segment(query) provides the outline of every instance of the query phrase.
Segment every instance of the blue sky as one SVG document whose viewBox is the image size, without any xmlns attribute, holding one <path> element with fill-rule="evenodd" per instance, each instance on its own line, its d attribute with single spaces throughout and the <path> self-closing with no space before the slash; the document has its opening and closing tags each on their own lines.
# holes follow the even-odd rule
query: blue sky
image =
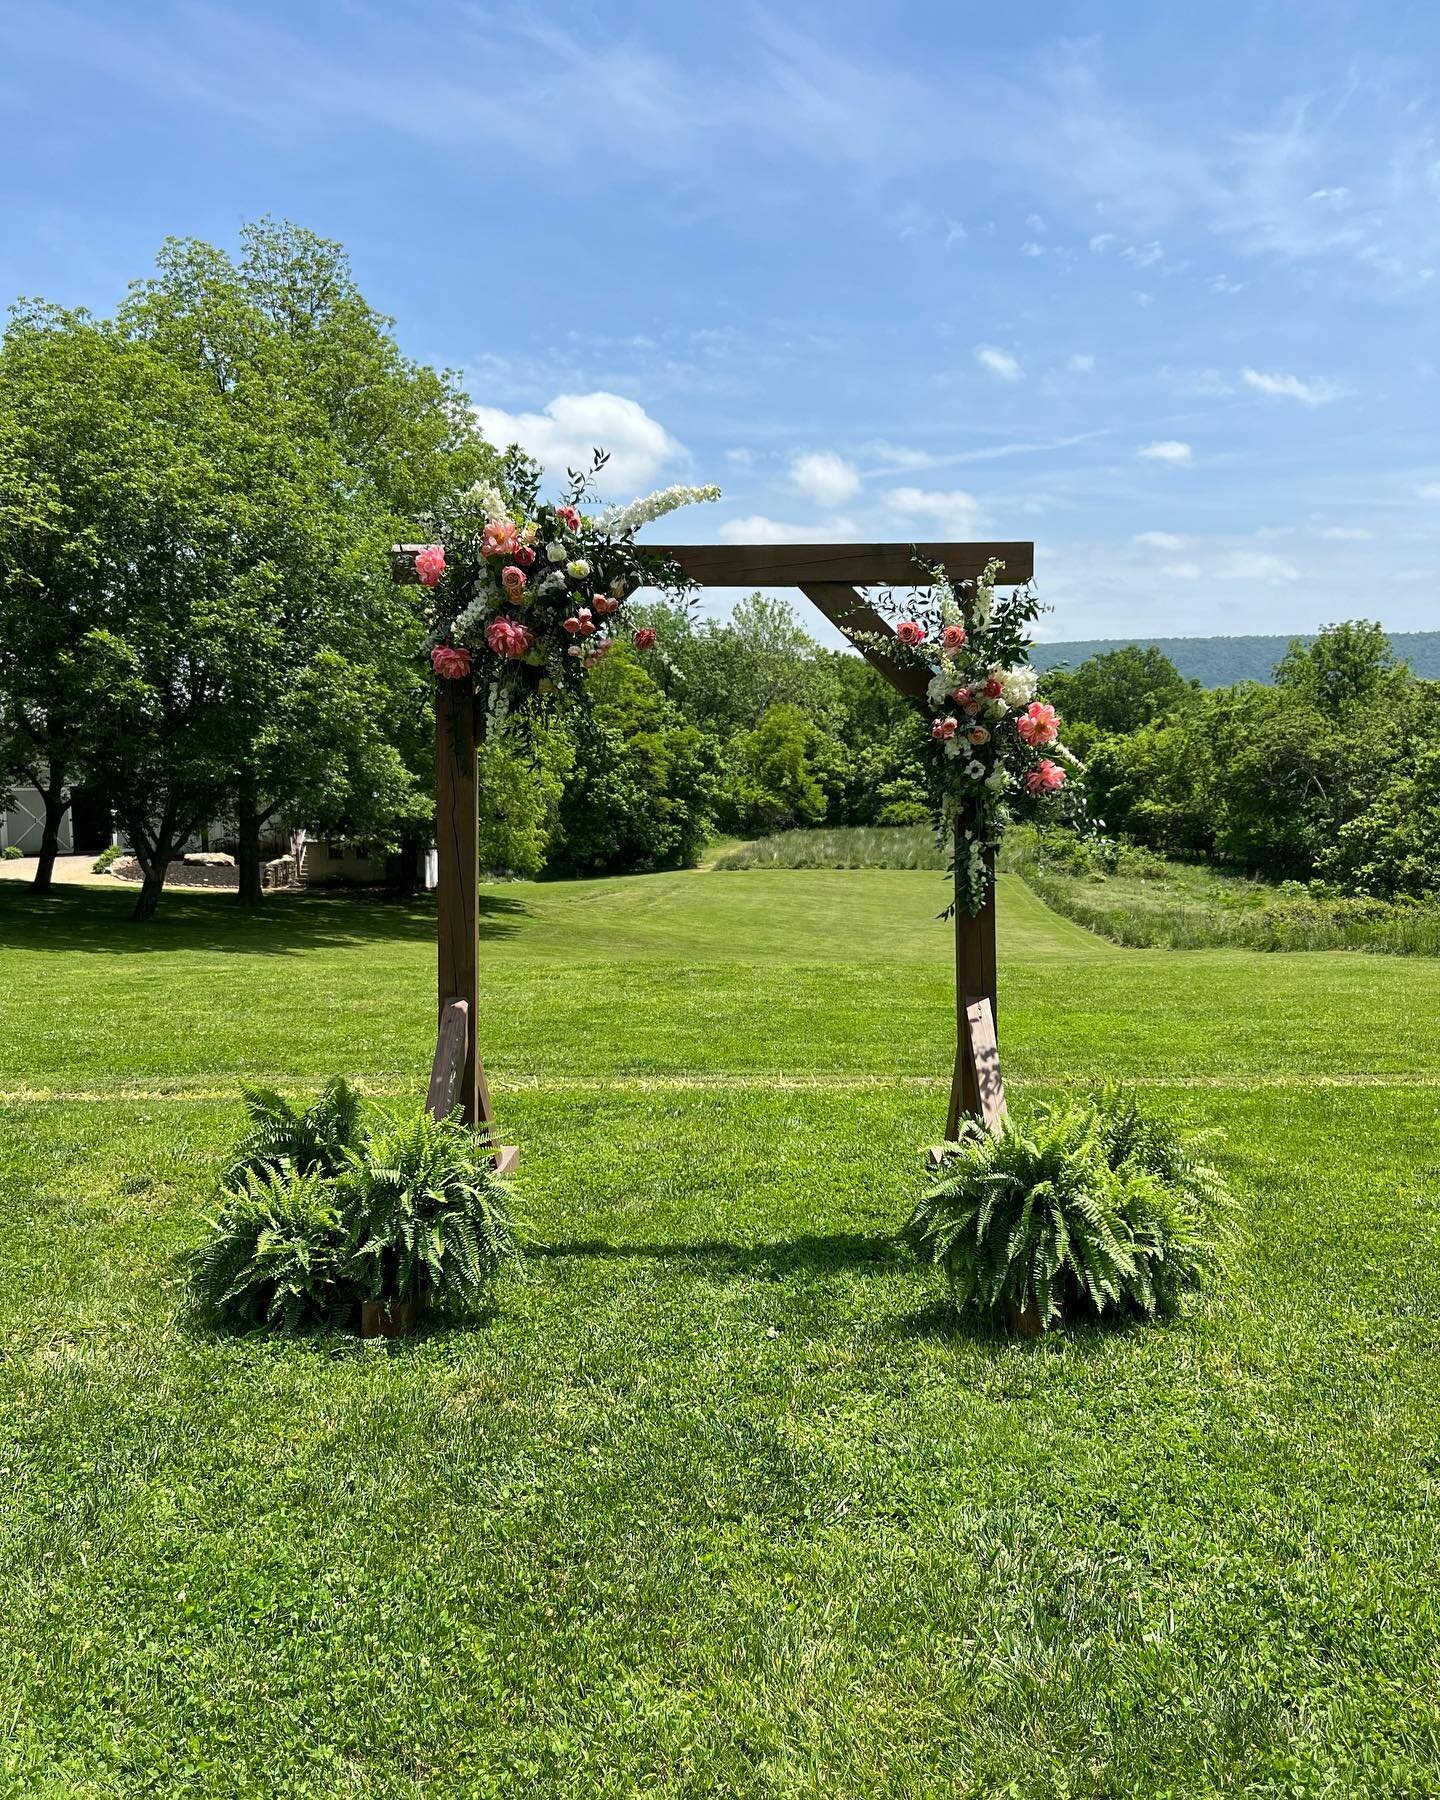
<svg viewBox="0 0 1440 1800">
<path fill-rule="evenodd" d="M 1363 613 L 1401 630 L 1440 626 L 1440 7 L 1384 0 L 1191 6 L 906 4 L 489 6 L 405 0 L 380 5 L 11 0 L 0 12 L 0 291 L 108 309 L 168 233 L 232 243 L 240 220 L 273 212 L 340 239 L 411 353 L 459 369 L 493 436 L 518 436 L 560 468 L 595 440 L 612 447 L 617 499 L 673 479 L 721 482 L 723 504 L 671 522 L 673 536 L 794 539 L 1034 537 L 1049 637 L 1296 630 Z"/>
</svg>

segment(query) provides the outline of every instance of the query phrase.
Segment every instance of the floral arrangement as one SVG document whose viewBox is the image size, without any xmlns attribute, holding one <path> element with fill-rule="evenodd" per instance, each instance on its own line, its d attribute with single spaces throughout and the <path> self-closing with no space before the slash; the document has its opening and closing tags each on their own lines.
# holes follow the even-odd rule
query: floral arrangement
<svg viewBox="0 0 1440 1800">
<path fill-rule="evenodd" d="M 571 473 L 567 496 L 558 505 L 538 502 L 534 479 L 517 481 L 518 498 L 509 502 L 496 487 L 480 484 L 468 492 L 445 519 L 432 521 L 438 540 L 422 547 L 414 557 L 415 577 L 435 597 L 429 655 L 439 682 L 472 681 L 493 715 L 505 716 L 535 702 L 577 692 L 585 675 L 624 635 L 642 652 L 653 648 L 657 634 L 650 628 L 627 629 L 625 603 L 643 586 L 684 594 L 689 583 L 662 550 L 641 551 L 633 541 L 639 527 L 684 505 L 719 499 L 719 487 L 673 487 L 590 517 L 579 506 L 607 458 L 597 450 L 591 470 Z"/>
<path fill-rule="evenodd" d="M 1038 676 L 1027 660 L 1033 645 L 1030 629 L 1042 609 L 1029 587 L 997 595 L 995 583 L 1002 565 L 992 561 L 978 581 L 954 586 L 942 568 L 929 569 L 933 585 L 912 595 L 890 638 L 868 640 L 891 656 L 927 670 L 926 709 L 930 719 L 929 744 L 936 830 L 942 847 L 954 844 L 957 905 L 974 915 L 984 907 L 993 873 L 993 853 L 1017 806 L 1054 799 L 1066 788 L 1068 769 L 1082 766 L 1059 742 L 1060 719 L 1054 707 L 1036 699 Z"/>
</svg>

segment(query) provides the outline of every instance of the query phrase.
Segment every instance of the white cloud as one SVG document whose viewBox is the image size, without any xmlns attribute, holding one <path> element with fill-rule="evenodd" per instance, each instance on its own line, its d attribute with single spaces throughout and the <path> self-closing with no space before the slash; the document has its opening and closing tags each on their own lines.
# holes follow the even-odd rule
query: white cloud
<svg viewBox="0 0 1440 1800">
<path fill-rule="evenodd" d="M 1365 528 L 1332 526 L 1322 530 L 1320 534 L 1323 539 L 1331 541 L 1346 541 L 1361 542 L 1370 540 L 1373 534 Z"/>
<path fill-rule="evenodd" d="M 1103 233 L 1092 236 L 1089 240 L 1089 249 L 1096 254 L 1103 254 L 1120 240 L 1114 233 Z"/>
<path fill-rule="evenodd" d="M 1188 540 L 1179 534 L 1151 530 L 1134 535 L 1132 542 L 1142 546 L 1169 551 L 1178 551 L 1184 548 Z"/>
<path fill-rule="evenodd" d="M 1282 585 L 1297 581 L 1301 578 L 1299 570 L 1292 564 L 1273 554 L 1254 552 L 1235 552 L 1218 570 L 1220 577 L 1225 580 L 1261 582 L 1270 585 Z"/>
<path fill-rule="evenodd" d="M 1319 188 L 1310 194 L 1309 199 L 1315 202 L 1328 202 L 1334 204 L 1344 204 L 1349 198 L 1349 187 L 1341 186 Z"/>
<path fill-rule="evenodd" d="M 934 466 L 940 459 L 930 452 L 893 444 L 883 439 L 875 439 L 864 446 L 867 454 L 874 457 L 880 466 L 870 473 L 894 473 L 923 470 Z"/>
<path fill-rule="evenodd" d="M 1020 253 L 1024 256 L 1031 258 L 1043 257 L 1047 253 L 1045 247 L 1032 240 L 1022 244 Z"/>
<path fill-rule="evenodd" d="M 828 509 L 842 504 L 856 495 L 861 487 L 860 477 L 853 465 L 833 451 L 799 453 L 791 459 L 789 474 L 790 486 L 815 504 Z"/>
<path fill-rule="evenodd" d="M 684 447 L 636 401 L 604 390 L 587 394 L 559 394 L 540 412 L 511 413 L 497 408 L 476 405 L 472 411 L 481 430 L 489 441 L 501 449 L 515 442 L 536 457 L 553 479 L 570 467 L 588 467 L 594 446 L 608 450 L 611 456 L 603 477 L 604 489 L 629 499 L 631 490 L 644 486 L 667 466 L 687 459 Z"/>
<path fill-rule="evenodd" d="M 981 345 L 976 347 L 974 354 L 977 362 L 996 377 L 1008 382 L 1015 382 L 1022 379 L 1023 371 L 1019 362 L 1012 354 L 993 346 Z"/>
<path fill-rule="evenodd" d="M 1164 252 L 1160 244 L 1153 241 L 1144 245 L 1128 245 L 1121 253 L 1123 259 L 1136 268 L 1150 267 L 1163 259 Z"/>
<path fill-rule="evenodd" d="M 1311 406 L 1323 404 L 1337 397 L 1340 390 L 1334 383 L 1323 378 L 1308 380 L 1282 372 L 1262 372 L 1246 367 L 1241 373 L 1241 380 L 1253 390 L 1270 396 L 1292 398 Z"/>
<path fill-rule="evenodd" d="M 1067 367 L 1071 372 L 1084 374 L 1093 372 L 1096 365 L 1096 359 L 1093 354 L 1085 353 L 1077 353 L 1069 357 Z"/>
<path fill-rule="evenodd" d="M 1231 295 L 1241 292 L 1249 284 L 1235 281 L 1223 274 L 1219 274 L 1210 278 L 1206 285 L 1210 292 L 1220 295 Z"/>
<path fill-rule="evenodd" d="M 776 520 L 764 515 L 750 515 L 728 521 L 719 528 L 718 537 L 721 542 L 767 544 L 808 543 L 841 541 L 854 535 L 854 522 L 844 519 L 832 519 L 825 524 L 799 523 Z"/>
<path fill-rule="evenodd" d="M 1140 447 L 1136 452 L 1138 459 L 1176 466 L 1188 465 L 1192 459 L 1192 447 L 1187 443 L 1175 440 L 1161 440 Z"/>
<path fill-rule="evenodd" d="M 1415 490 L 1416 496 L 1422 500 L 1433 501 L 1440 501 L 1440 482 L 1427 482 L 1418 486 Z"/>
<path fill-rule="evenodd" d="M 888 490 L 885 495 L 886 504 L 896 516 L 908 520 L 929 522 L 962 537 L 980 532 L 986 523 L 983 508 L 972 494 L 963 489 L 933 490 L 904 486 Z"/>
<path fill-rule="evenodd" d="M 1171 579 L 1188 581 L 1199 580 L 1202 572 L 1199 564 L 1192 561 L 1183 561 L 1163 565 L 1161 571 L 1163 575 Z"/>
<path fill-rule="evenodd" d="M 754 459 L 754 452 L 747 447 L 738 446 L 727 449 L 724 454 L 727 461 L 738 467 L 749 467 L 753 465 Z"/>
</svg>

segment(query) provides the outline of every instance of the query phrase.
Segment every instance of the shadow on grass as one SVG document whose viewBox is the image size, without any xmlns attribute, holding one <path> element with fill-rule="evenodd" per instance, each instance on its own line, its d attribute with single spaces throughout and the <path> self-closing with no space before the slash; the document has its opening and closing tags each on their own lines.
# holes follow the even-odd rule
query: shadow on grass
<svg viewBox="0 0 1440 1800">
<path fill-rule="evenodd" d="M 1116 1340 L 1174 1321 L 1148 1321 L 1133 1315 L 1118 1315 L 1102 1320 L 1066 1321 L 1035 1337 L 1021 1337 L 1004 1325 L 970 1312 L 960 1312 L 950 1298 L 942 1296 L 886 1324 L 884 1336 L 908 1340 L 964 1342 L 990 1348 L 1014 1348 L 1033 1353 L 1065 1353 L 1081 1358 L 1100 1353 Z"/>
<path fill-rule="evenodd" d="M 140 924 L 130 918 L 135 893 L 83 887 L 61 888 L 42 898 L 23 888 L 4 883 L 0 893 L 0 945 L 27 950 L 131 955 L 145 952 L 199 951 L 268 956 L 292 956 L 319 949 L 411 941 L 420 944 L 433 940 L 436 928 L 434 899 L 346 893 L 273 894 L 254 911 L 240 907 L 231 893 L 212 891 L 166 892 L 155 919 Z M 529 909 L 519 899 L 502 894 L 480 894 L 481 930 L 491 939 L 512 936 Z"/>
<path fill-rule="evenodd" d="M 845 1271 L 882 1275 L 913 1267 L 913 1257 L 894 1236 L 878 1234 L 840 1233 L 806 1236 L 750 1246 L 722 1240 L 703 1240 L 685 1243 L 616 1244 L 599 1238 L 528 1246 L 526 1254 L 533 1259 L 568 1258 L 662 1263 L 682 1271 L 717 1279 L 787 1279 L 798 1275 L 819 1277 Z"/>
</svg>

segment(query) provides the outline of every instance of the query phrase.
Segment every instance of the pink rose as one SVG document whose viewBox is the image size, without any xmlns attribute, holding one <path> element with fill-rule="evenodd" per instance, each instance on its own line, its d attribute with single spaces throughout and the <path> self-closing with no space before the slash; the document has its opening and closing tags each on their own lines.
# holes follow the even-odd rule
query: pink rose
<svg viewBox="0 0 1440 1800">
<path fill-rule="evenodd" d="M 572 636 L 579 635 L 581 628 L 581 621 L 577 615 L 573 615 L 562 621 L 562 629 Z"/>
<path fill-rule="evenodd" d="M 590 610 L 586 608 L 580 608 L 576 616 L 578 621 L 579 632 L 582 637 L 588 638 L 594 635 L 596 628 Z"/>
<path fill-rule="evenodd" d="M 1050 759 L 1042 759 L 1037 766 L 1026 775 L 1026 788 L 1031 795 L 1039 797 L 1056 791 L 1065 785 L 1066 778 L 1065 769 Z"/>
<path fill-rule="evenodd" d="M 1016 722 L 1016 729 L 1022 740 L 1029 745 L 1039 747 L 1055 743 L 1058 736 L 1059 721 L 1057 712 L 1053 706 L 1038 701 L 1031 704 Z"/>
<path fill-rule="evenodd" d="M 972 746 L 980 746 L 989 741 L 990 733 L 985 727 L 975 726 L 969 730 L 967 734 L 968 740 Z"/>
<path fill-rule="evenodd" d="M 466 648 L 441 644 L 434 647 L 431 653 L 432 666 L 436 674 L 445 679 L 456 680 L 466 678 L 471 672 L 471 654 Z"/>
<path fill-rule="evenodd" d="M 442 578 L 446 564 L 444 548 L 439 545 L 428 545 L 417 552 L 414 565 L 418 581 L 428 587 L 435 587 Z"/>
<path fill-rule="evenodd" d="M 619 600 L 603 593 L 592 596 L 593 611 L 601 617 L 607 617 L 618 611 L 620 604 Z"/>
<path fill-rule="evenodd" d="M 642 627 L 634 633 L 634 643 L 636 648 L 641 651 L 647 651 L 653 647 L 656 642 L 657 635 L 654 629 L 647 627 Z"/>
<path fill-rule="evenodd" d="M 556 516 L 567 528 L 571 533 L 578 533 L 581 528 L 581 517 L 577 509 L 567 505 L 556 508 Z"/>
<path fill-rule="evenodd" d="M 963 647 L 967 640 L 967 634 L 963 626 L 956 624 L 949 624 L 944 627 L 942 634 L 942 645 L 945 650 L 951 652 Z"/>
<path fill-rule="evenodd" d="M 951 697 L 955 702 L 963 707 L 971 705 L 974 699 L 973 689 L 968 686 L 961 686 L 953 690 Z"/>
<path fill-rule="evenodd" d="M 486 523 L 482 533 L 481 545 L 483 554 L 487 556 L 514 556 L 520 541 L 518 529 L 511 520 L 493 520 Z"/>
<path fill-rule="evenodd" d="M 533 646 L 534 634 L 517 620 L 502 616 L 492 621 L 486 632 L 486 642 L 491 651 L 511 659 L 523 658 Z"/>
<path fill-rule="evenodd" d="M 1003 685 L 998 677 L 992 676 L 984 683 L 982 691 L 986 698 L 991 700 L 1000 699 L 1003 695 Z"/>
<path fill-rule="evenodd" d="M 533 565 L 536 559 L 536 552 L 532 544 L 522 542 L 518 543 L 513 553 L 515 562 L 521 567 L 527 569 Z"/>
<path fill-rule="evenodd" d="M 527 584 L 527 577 L 523 569 L 511 563 L 505 567 L 501 577 L 502 585 L 507 595 L 513 598 L 523 592 Z"/>
<path fill-rule="evenodd" d="M 895 626 L 895 635 L 903 643 L 911 647 L 917 646 L 924 641 L 925 634 L 922 626 L 914 620 L 902 620 Z"/>
<path fill-rule="evenodd" d="M 938 741 L 947 741 L 955 737 L 958 730 L 958 722 L 953 716 L 934 720 L 931 727 L 931 736 Z"/>
</svg>

